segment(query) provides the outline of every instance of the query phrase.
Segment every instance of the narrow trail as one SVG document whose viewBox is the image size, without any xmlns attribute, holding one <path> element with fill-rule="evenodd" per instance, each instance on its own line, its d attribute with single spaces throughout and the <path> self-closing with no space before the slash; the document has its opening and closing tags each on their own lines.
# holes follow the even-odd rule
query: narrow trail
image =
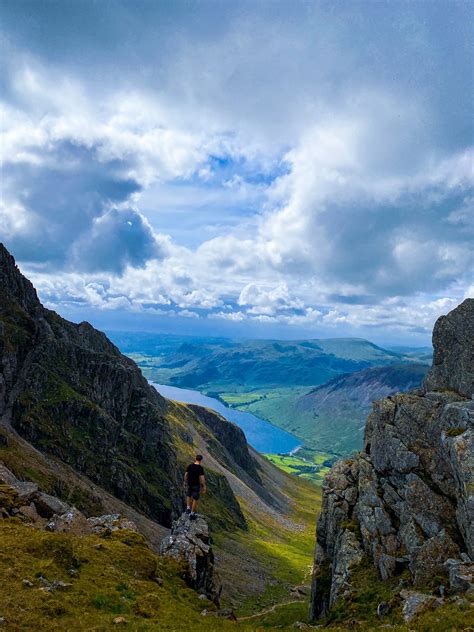
<svg viewBox="0 0 474 632">
<path fill-rule="evenodd" d="M 257 613 L 250 615 L 242 617 L 238 617 L 237 620 L 239 622 L 251 620 L 259 617 L 264 616 L 273 612 L 279 607 L 284 606 L 295 603 L 300 603 L 304 600 L 300 599 L 295 599 L 283 602 L 279 602 L 268 608 Z"/>
</svg>

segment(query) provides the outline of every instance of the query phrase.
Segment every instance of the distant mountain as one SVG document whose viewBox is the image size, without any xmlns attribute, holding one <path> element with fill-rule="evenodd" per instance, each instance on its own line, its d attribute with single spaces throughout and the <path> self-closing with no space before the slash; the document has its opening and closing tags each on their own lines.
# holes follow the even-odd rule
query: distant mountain
<svg viewBox="0 0 474 632">
<path fill-rule="evenodd" d="M 243 341 L 196 339 L 183 342 L 180 346 L 170 352 L 161 353 L 157 356 L 136 358 L 140 366 L 150 368 L 146 375 L 157 381 L 181 387 L 217 392 L 225 390 L 251 389 L 265 387 L 280 387 L 298 385 L 314 386 L 321 384 L 342 373 L 354 372 L 376 365 L 387 365 L 401 362 L 403 358 L 400 354 L 383 349 L 366 340 L 354 338 L 288 341 L 264 340 Z M 136 339 L 135 352 L 146 354 L 143 343 Z M 148 341 L 145 348 L 151 349 Z"/>
<path fill-rule="evenodd" d="M 394 346 L 393 346 L 389 346 L 391 347 L 386 347 L 390 350 L 401 355 L 408 360 L 422 363 L 431 364 L 433 357 L 433 349 L 431 346 L 427 347 Z"/>
<path fill-rule="evenodd" d="M 339 376 L 307 393 L 294 402 L 292 419 L 284 427 L 305 440 L 307 444 L 322 450 L 330 450 L 342 454 L 347 454 L 361 448 L 366 417 L 374 401 L 398 392 L 404 392 L 419 386 L 427 373 L 429 366 L 421 364 L 400 364 L 391 366 L 370 368 L 354 373 Z"/>
</svg>

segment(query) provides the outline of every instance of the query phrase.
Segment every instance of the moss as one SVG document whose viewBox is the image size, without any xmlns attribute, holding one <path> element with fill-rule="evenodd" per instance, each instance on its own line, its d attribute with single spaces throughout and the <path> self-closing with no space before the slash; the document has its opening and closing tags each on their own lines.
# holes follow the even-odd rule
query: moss
<svg viewBox="0 0 474 632">
<path fill-rule="evenodd" d="M 18 494 L 16 490 L 10 486 L 4 484 L 0 484 L 0 507 L 2 507 L 8 511 L 20 507 L 23 503 L 18 498 Z"/>
<path fill-rule="evenodd" d="M 337 601 L 327 617 L 327 623 L 341 623 L 356 620 L 362 622 L 367 626 L 379 624 L 381 621 L 377 615 L 377 607 L 380 602 L 387 602 L 391 604 L 391 610 L 383 619 L 383 623 L 396 624 L 401 622 L 401 601 L 397 599 L 397 588 L 400 577 L 390 579 L 382 582 L 379 577 L 376 569 L 367 557 L 352 571 L 350 582 L 353 590 L 349 597 Z"/>
<path fill-rule="evenodd" d="M 80 563 L 74 552 L 72 539 L 65 534 L 60 533 L 53 535 L 47 534 L 42 540 L 39 546 L 32 545 L 26 548 L 29 554 L 42 559 L 50 559 L 55 563 L 58 568 L 66 571 L 72 568 L 78 568 Z"/>
<path fill-rule="evenodd" d="M 466 431 L 466 428 L 451 428 L 446 431 L 446 435 L 449 437 L 454 437 L 458 436 L 462 434 Z"/>
<path fill-rule="evenodd" d="M 351 532 L 360 537 L 361 537 L 360 524 L 354 519 L 350 520 L 347 520 L 343 521 L 341 527 L 344 529 L 346 529 Z"/>
</svg>

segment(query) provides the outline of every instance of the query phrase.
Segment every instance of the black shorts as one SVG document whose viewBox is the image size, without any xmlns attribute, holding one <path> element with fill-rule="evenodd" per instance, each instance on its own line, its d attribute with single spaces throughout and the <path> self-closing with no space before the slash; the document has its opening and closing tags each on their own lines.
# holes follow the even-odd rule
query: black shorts
<svg viewBox="0 0 474 632">
<path fill-rule="evenodd" d="M 197 486 L 188 486 L 188 491 L 187 495 L 195 500 L 198 500 L 200 496 L 200 487 L 199 485 Z"/>
</svg>

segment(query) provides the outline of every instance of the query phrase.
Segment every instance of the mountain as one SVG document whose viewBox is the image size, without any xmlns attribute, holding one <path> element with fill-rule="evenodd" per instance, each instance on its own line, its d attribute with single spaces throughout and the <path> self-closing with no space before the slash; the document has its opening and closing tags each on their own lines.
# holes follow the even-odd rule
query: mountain
<svg viewBox="0 0 474 632">
<path fill-rule="evenodd" d="M 428 370 L 428 366 L 421 364 L 398 364 L 388 366 L 371 368 L 349 374 L 339 376 L 301 396 L 295 401 L 291 415 L 287 413 L 291 420 L 284 427 L 305 441 L 306 445 L 324 450 L 348 455 L 362 446 L 365 420 L 373 401 L 400 391 L 407 391 L 420 385 Z"/>
<path fill-rule="evenodd" d="M 433 351 L 432 347 L 421 347 L 399 346 L 391 346 L 386 348 L 390 349 L 389 350 L 399 354 L 405 358 L 405 359 L 424 364 L 431 364 L 433 357 Z"/>
<path fill-rule="evenodd" d="M 123 343 L 126 349 L 142 354 L 137 360 L 141 366 L 147 367 L 147 376 L 155 381 L 185 388 L 193 388 L 209 392 L 248 390 L 263 388 L 302 385 L 316 386 L 342 373 L 352 372 L 376 365 L 386 365 L 401 362 L 401 355 L 383 349 L 366 340 L 353 338 L 289 341 L 264 340 L 238 341 L 215 339 L 192 339 L 171 350 L 169 337 L 158 337 L 153 344 L 149 338 L 117 335 L 118 344 Z"/>
<path fill-rule="evenodd" d="M 284 341 L 266 340 L 240 341 L 218 338 L 200 338 L 116 332 L 112 334 L 117 343 L 136 360 L 148 378 L 158 383 L 200 390 L 223 401 L 226 405 L 254 415 L 290 432 L 303 441 L 306 447 L 330 456 L 349 454 L 361 447 L 364 421 L 373 400 L 389 394 L 419 386 L 427 370 L 426 359 L 431 357 L 431 348 L 400 347 L 398 351 L 384 349 L 364 339 L 348 338 Z"/>
<path fill-rule="evenodd" d="M 419 613 L 441 608 L 431 619 L 438 629 L 464 629 L 472 625 L 472 599 L 474 584 L 474 299 L 466 299 L 461 305 L 437 321 L 433 334 L 434 357 L 432 366 L 421 388 L 407 393 L 400 393 L 375 402 L 366 424 L 363 450 L 353 458 L 336 463 L 325 479 L 322 510 L 318 519 L 310 617 L 326 623 L 351 619 L 367 626 L 373 620 L 389 625 L 403 621 L 413 627 Z M 426 624 L 419 629 L 436 629 Z"/>
<path fill-rule="evenodd" d="M 197 451 L 204 455 L 209 492 L 203 503 L 208 521 L 218 545 L 216 555 L 221 560 L 220 569 L 227 598 L 246 599 L 257 575 L 261 593 L 269 580 L 279 583 L 264 553 L 264 541 L 268 546 L 280 524 L 279 541 L 289 539 L 288 525 L 292 525 L 295 510 L 301 520 L 303 515 L 296 506 L 295 498 L 310 496 L 317 502 L 317 489 L 283 473 L 249 446 L 241 429 L 213 412 L 196 406 L 185 406 L 165 399 L 148 383 L 135 363 L 123 355 L 107 337 L 87 323 L 73 324 L 42 305 L 32 284 L 22 275 L 5 247 L 0 244 L 0 461 L 20 479 L 39 486 L 42 491 L 75 506 L 87 516 L 111 513 L 119 513 L 132 519 L 156 551 L 172 522 L 183 510 L 182 481 L 185 467 Z M 242 556 L 244 545 L 247 563 L 236 580 L 233 570 Z M 286 564 L 281 551 L 277 556 L 282 565 Z M 256 524 L 260 535 L 249 534 Z"/>
</svg>

